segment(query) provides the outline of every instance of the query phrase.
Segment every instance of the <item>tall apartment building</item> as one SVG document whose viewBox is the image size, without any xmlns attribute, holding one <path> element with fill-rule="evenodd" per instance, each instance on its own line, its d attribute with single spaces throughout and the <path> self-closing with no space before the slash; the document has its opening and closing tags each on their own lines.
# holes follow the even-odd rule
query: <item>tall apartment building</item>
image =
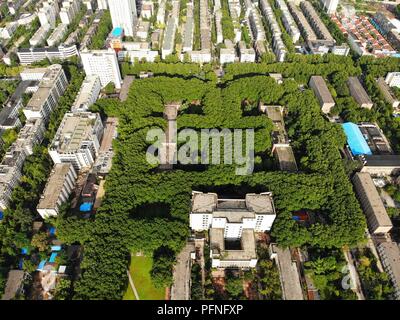
<svg viewBox="0 0 400 320">
<path fill-rule="evenodd" d="M 95 161 L 100 147 L 100 143 L 103 133 L 103 125 L 99 115 L 88 112 L 84 112 L 80 113 L 66 113 L 49 148 L 49 153 L 54 163 L 71 163 L 77 172 L 83 168 L 90 168 Z"/>
<path fill-rule="evenodd" d="M 168 56 L 172 54 L 174 50 L 175 36 L 176 31 L 178 23 L 178 18 L 176 17 L 172 17 L 172 16 L 168 18 L 168 19 L 166 27 L 164 34 L 161 53 L 162 55 L 162 59 L 164 59 Z"/>
<path fill-rule="evenodd" d="M 48 67 L 46 72 L 40 82 L 38 90 L 35 92 L 23 110 L 25 116 L 28 120 L 34 118 L 42 118 L 47 121 L 51 113 L 57 106 L 59 98 L 62 96 L 66 89 L 68 84 L 67 78 L 61 65 L 56 64 Z"/>
<path fill-rule="evenodd" d="M 29 41 L 30 45 L 33 47 L 37 46 L 43 43 L 47 36 L 50 30 L 50 26 L 48 23 L 47 25 L 41 26 L 35 33 L 31 38 Z"/>
<path fill-rule="evenodd" d="M 97 0 L 97 5 L 99 10 L 106 10 L 108 9 L 108 5 L 107 0 Z"/>
<path fill-rule="evenodd" d="M 336 12 L 338 4 L 339 4 L 339 0 L 321 0 L 322 3 L 325 11 L 329 14 L 334 14 Z"/>
<path fill-rule="evenodd" d="M 7 4 L 9 12 L 11 15 L 15 15 L 21 6 L 24 4 L 25 0 L 7 0 Z"/>
<path fill-rule="evenodd" d="M 300 32 L 286 4 L 285 0 L 276 0 L 275 2 L 277 7 L 282 11 L 282 21 L 287 32 L 291 37 L 294 44 L 295 43 L 300 40 Z"/>
<path fill-rule="evenodd" d="M 14 188 L 19 182 L 22 175 L 21 172 L 23 164 L 27 156 L 24 150 L 19 148 L 16 144 L 13 144 L 4 157 L 0 165 L 0 209 L 4 210 L 8 207 L 12 192 Z"/>
<path fill-rule="evenodd" d="M 136 0 L 108 0 L 108 3 L 111 15 L 113 26 L 113 28 L 119 28 L 117 27 L 123 28 L 125 36 L 134 36 L 134 28 L 136 24 L 137 18 Z"/>
<path fill-rule="evenodd" d="M 34 119 L 27 120 L 24 126 L 20 131 L 16 142 L 22 149 L 24 149 L 27 155 L 33 155 L 33 147 L 41 143 L 43 139 L 45 131 L 45 121 L 41 118 L 32 118 Z"/>
<path fill-rule="evenodd" d="M 108 50 L 84 50 L 81 54 L 81 58 L 86 75 L 95 75 L 99 76 L 102 87 L 104 87 L 110 82 L 114 83 L 116 88 L 120 90 L 122 80 L 117 58 L 115 51 L 109 48 Z"/>
<path fill-rule="evenodd" d="M 71 112 L 83 112 L 88 111 L 89 107 L 95 103 L 99 95 L 101 90 L 101 86 L 100 79 L 97 75 L 93 75 L 89 76 L 86 76 L 85 80 L 84 80 L 76 98 L 71 108 Z"/>
<path fill-rule="evenodd" d="M 311 3 L 307 1 L 301 1 L 300 6 L 308 20 L 312 26 L 315 32 L 318 36 L 321 39 L 332 44 L 336 43 L 334 39 L 325 25 L 322 21 Z"/>
<path fill-rule="evenodd" d="M 193 12 L 194 8 L 192 2 L 191 2 L 187 4 L 186 15 L 186 21 L 184 26 L 183 39 L 183 43 L 182 52 L 188 52 L 192 50 L 193 48 L 194 28 L 194 21 Z"/>
<path fill-rule="evenodd" d="M 58 215 L 60 206 L 67 201 L 74 188 L 75 182 L 77 175 L 73 166 L 69 163 L 59 163 L 54 165 L 49 177 L 42 195 L 36 209 L 43 219 L 44 219 Z"/>
<path fill-rule="evenodd" d="M 268 1 L 269 0 L 260 0 L 260 7 L 262 12 L 268 23 L 272 36 L 272 46 L 274 53 L 276 56 L 278 61 L 283 62 L 285 59 L 287 52 L 287 50 L 282 39 L 282 33 L 280 29 L 279 25 L 275 17 L 272 7 Z"/>
<path fill-rule="evenodd" d="M 331 109 L 335 106 L 335 102 L 329 90 L 323 77 L 319 76 L 312 76 L 310 79 L 309 85 L 312 89 L 318 100 L 322 110 L 325 114 L 329 113 Z"/>
<path fill-rule="evenodd" d="M 64 0 L 61 7 L 60 12 L 60 18 L 62 23 L 67 25 L 71 24 L 73 20 L 79 12 L 82 4 L 81 0 Z"/>
<path fill-rule="evenodd" d="M 57 0 L 47 0 L 42 3 L 42 7 L 40 7 L 38 11 L 38 15 L 40 22 L 41 26 L 48 24 L 53 28 L 57 25 L 56 24 L 57 16 L 60 10 Z"/>
<path fill-rule="evenodd" d="M 372 234 L 386 234 L 391 230 L 393 226 L 391 221 L 387 213 L 383 203 L 381 199 L 369 173 L 363 173 L 356 173 L 352 180 L 356 193 L 362 208 L 366 216 L 367 220 L 368 228 Z"/>
<path fill-rule="evenodd" d="M 52 47 L 58 45 L 64 37 L 66 34 L 68 30 L 68 25 L 62 23 L 57 26 L 48 38 L 47 41 L 48 46 Z"/>
<path fill-rule="evenodd" d="M 214 193 L 193 192 L 192 196 L 190 218 L 190 227 L 196 231 L 209 230 L 210 234 L 210 255 L 212 259 L 212 266 L 220 268 L 233 267 L 247 268 L 248 267 L 255 267 L 257 262 L 257 257 L 255 249 L 255 232 L 262 232 L 270 230 L 276 216 L 271 193 L 251 194 L 247 194 L 245 199 L 218 199 L 218 195 Z"/>
<path fill-rule="evenodd" d="M 299 9 L 293 1 L 291 1 L 287 3 L 289 9 L 293 17 L 300 29 L 305 40 L 308 41 L 315 41 L 317 40 L 317 36 L 312 28 L 304 15 Z"/>
<path fill-rule="evenodd" d="M 390 87 L 395 87 L 393 86 L 400 87 L 400 72 L 388 72 L 386 76 L 385 81 Z"/>
</svg>

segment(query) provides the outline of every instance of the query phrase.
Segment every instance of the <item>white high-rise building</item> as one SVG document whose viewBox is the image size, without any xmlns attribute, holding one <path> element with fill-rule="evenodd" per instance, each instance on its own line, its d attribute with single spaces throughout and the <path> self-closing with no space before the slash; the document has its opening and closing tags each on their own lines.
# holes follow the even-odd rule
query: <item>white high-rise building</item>
<svg viewBox="0 0 400 320">
<path fill-rule="evenodd" d="M 329 14 L 334 14 L 336 11 L 337 7 L 339 3 L 339 0 L 322 0 L 322 3 L 326 12 Z"/>
<path fill-rule="evenodd" d="M 121 88 L 121 76 L 117 58 L 115 51 L 111 49 L 107 50 L 92 50 L 90 51 L 86 50 L 81 53 L 81 57 L 84 69 L 87 76 L 94 75 L 99 76 L 102 87 L 105 87 L 108 83 L 113 82 L 118 90 Z"/>
<path fill-rule="evenodd" d="M 60 10 L 60 18 L 62 23 L 67 25 L 71 24 L 73 20 L 79 12 L 82 4 L 81 0 L 65 0 L 62 2 L 62 6 Z"/>
<path fill-rule="evenodd" d="M 103 135 L 104 128 L 99 114 L 88 112 L 82 112 L 78 113 L 66 113 L 49 148 L 49 153 L 54 163 L 71 163 L 76 171 L 79 171 L 84 168 L 90 168 L 94 163 L 98 155 L 100 147 L 100 142 Z"/>
<path fill-rule="evenodd" d="M 49 24 L 53 29 L 56 25 L 56 22 L 57 16 L 60 10 L 58 3 L 58 1 L 52 0 L 46 0 L 48 1 L 44 1 L 42 7 L 39 9 L 38 14 L 41 26 L 43 26 Z"/>
<path fill-rule="evenodd" d="M 385 77 L 385 82 L 391 87 L 400 87 L 400 72 L 388 72 L 386 78 Z"/>
<path fill-rule="evenodd" d="M 107 0 L 97 0 L 98 9 L 101 10 L 107 10 L 108 8 Z"/>
<path fill-rule="evenodd" d="M 113 26 L 113 28 L 122 27 L 126 36 L 134 36 L 134 26 L 136 25 L 137 17 L 136 0 L 108 0 L 108 3 L 110 10 Z"/>
</svg>

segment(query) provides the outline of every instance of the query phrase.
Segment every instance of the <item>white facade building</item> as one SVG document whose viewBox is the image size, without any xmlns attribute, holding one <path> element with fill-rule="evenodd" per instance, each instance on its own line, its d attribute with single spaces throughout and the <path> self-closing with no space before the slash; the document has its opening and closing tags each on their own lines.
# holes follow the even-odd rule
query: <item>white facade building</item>
<svg viewBox="0 0 400 320">
<path fill-rule="evenodd" d="M 220 51 L 220 63 L 222 64 L 231 63 L 235 62 L 236 57 L 234 48 L 221 48 Z"/>
<path fill-rule="evenodd" d="M 40 82 L 38 90 L 34 93 L 32 97 L 24 108 L 23 111 L 25 116 L 28 120 L 34 118 L 41 118 L 46 121 L 49 117 L 51 113 L 57 106 L 59 98 L 61 97 L 67 88 L 68 82 L 63 69 L 61 65 L 55 64 L 48 67 L 46 72 Z"/>
<path fill-rule="evenodd" d="M 339 4 L 339 0 L 321 0 L 322 3 L 326 12 L 329 14 L 334 14 L 336 12 L 338 4 Z"/>
<path fill-rule="evenodd" d="M 87 76 L 83 82 L 79 92 L 71 108 L 71 112 L 83 112 L 88 111 L 89 107 L 95 103 L 99 95 L 101 90 L 101 86 L 100 79 L 97 75 L 90 75 L 92 76 Z"/>
<path fill-rule="evenodd" d="M 59 8 L 58 1 L 54 0 L 47 0 L 42 3 L 42 7 L 39 9 L 38 14 L 41 26 L 48 24 L 53 28 L 55 27 L 56 23 L 57 16 L 60 10 Z"/>
<path fill-rule="evenodd" d="M 136 4 L 136 0 L 108 0 L 108 3 L 110 10 L 113 26 L 113 28 L 122 27 L 126 36 L 134 36 L 134 26 L 136 25 L 137 17 Z"/>
<path fill-rule="evenodd" d="M 18 24 L 13 22 L 9 23 L 7 23 L 4 27 L 0 28 L 0 38 L 3 39 L 10 39 L 16 30 L 18 26 Z"/>
<path fill-rule="evenodd" d="M 50 25 L 43 25 L 45 26 L 41 26 L 35 33 L 29 41 L 30 45 L 33 46 L 37 46 L 44 42 L 50 30 Z"/>
<path fill-rule="evenodd" d="M 239 45 L 239 52 L 240 62 L 244 63 L 245 62 L 255 62 L 256 54 L 254 49 L 252 48 L 246 48 L 246 46 L 244 42 L 240 42 Z"/>
<path fill-rule="evenodd" d="M 385 81 L 390 87 L 400 87 L 400 72 L 388 72 L 386 76 Z"/>
<path fill-rule="evenodd" d="M 61 22 L 54 30 L 48 38 L 47 41 L 48 46 L 53 47 L 59 44 L 63 38 L 65 36 L 68 29 L 68 25 L 66 24 L 62 24 Z"/>
<path fill-rule="evenodd" d="M 90 168 L 95 161 L 99 151 L 101 139 L 104 131 L 102 122 L 99 114 L 95 114 L 88 112 L 83 112 L 79 113 L 66 113 L 49 148 L 49 153 L 54 163 L 71 163 L 77 172 L 78 171 L 84 168 Z"/>
<path fill-rule="evenodd" d="M 276 215 L 271 193 L 251 194 L 247 194 L 245 199 L 218 199 L 217 194 L 212 193 L 192 192 L 192 205 L 190 215 L 190 226 L 193 230 L 198 231 L 210 230 L 210 245 L 211 249 L 210 253 L 213 267 L 243 267 L 241 268 L 255 267 L 257 262 L 257 257 L 255 249 L 255 239 L 254 232 L 264 232 L 270 230 L 275 219 Z M 235 243 L 240 247 L 233 249 L 228 247 L 228 243 Z"/>
<path fill-rule="evenodd" d="M 115 51 L 111 49 L 106 50 L 92 50 L 90 51 L 86 50 L 81 53 L 81 58 L 86 75 L 95 75 L 99 76 L 102 87 L 104 87 L 110 82 L 114 83 L 116 88 L 120 90 L 122 80 L 117 57 Z"/>
<path fill-rule="evenodd" d="M 107 0 L 97 0 L 98 9 L 101 10 L 106 10 L 108 9 L 108 5 Z"/>
<path fill-rule="evenodd" d="M 51 172 L 40 200 L 37 206 L 37 211 L 41 216 L 44 219 L 51 217 L 57 216 L 59 211 L 60 206 L 67 201 L 74 188 L 77 175 L 72 165 L 68 163 L 64 163 L 62 164 L 55 164 Z"/>
<path fill-rule="evenodd" d="M 74 19 L 79 12 L 82 4 L 81 0 L 65 0 L 62 2 L 62 6 L 60 10 L 60 18 L 62 23 L 67 25 L 71 24 Z"/>
</svg>

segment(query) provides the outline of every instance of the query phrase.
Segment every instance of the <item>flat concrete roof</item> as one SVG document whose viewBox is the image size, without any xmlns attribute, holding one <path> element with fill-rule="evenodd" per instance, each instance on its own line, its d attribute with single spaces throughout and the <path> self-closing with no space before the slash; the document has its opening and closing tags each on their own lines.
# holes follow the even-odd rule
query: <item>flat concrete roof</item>
<svg viewBox="0 0 400 320">
<path fill-rule="evenodd" d="M 368 203 L 368 208 L 370 209 L 367 213 L 367 219 L 369 214 L 373 214 L 373 218 L 380 227 L 384 226 L 391 227 L 393 226 L 391 221 L 388 215 L 374 183 L 369 173 L 361 172 L 357 172 L 353 178 L 353 182 L 357 183 L 357 179 L 361 184 L 356 184 L 356 190 L 358 194 L 362 191 L 358 190 L 357 185 L 361 186 L 363 194 L 367 197 Z"/>
<path fill-rule="evenodd" d="M 210 238 L 211 250 L 216 249 L 220 254 L 220 260 L 226 261 L 233 260 L 231 261 L 246 260 L 257 259 L 256 248 L 256 244 L 254 232 L 252 229 L 243 229 L 242 233 L 241 242 L 241 250 L 225 250 L 224 228 L 210 228 Z"/>
<path fill-rule="evenodd" d="M 273 244 L 270 244 L 273 246 L 272 251 L 277 254 L 276 261 L 279 270 L 284 300 L 304 300 L 303 293 L 300 281 L 300 275 L 295 262 L 292 259 L 290 249 L 286 248 L 286 249 L 281 248 Z"/>
<path fill-rule="evenodd" d="M 279 162 L 280 168 L 283 171 L 294 172 L 298 170 L 297 165 L 292 148 L 290 146 L 280 147 L 279 146 L 274 148 Z"/>
<path fill-rule="evenodd" d="M 245 199 L 218 199 L 218 195 L 214 193 L 201 193 L 193 192 L 192 199 L 192 213 L 212 213 L 219 217 L 225 217 L 231 222 L 240 221 L 244 218 L 249 217 L 254 217 L 254 214 L 275 214 L 271 195 L 266 193 L 262 194 L 246 194 Z"/>
<path fill-rule="evenodd" d="M 357 77 L 349 77 L 348 80 L 348 85 L 350 89 L 351 93 L 353 97 L 357 102 L 357 103 L 361 105 L 364 104 L 371 104 L 373 103 L 369 96 L 365 90 Z"/>
<path fill-rule="evenodd" d="M 317 91 L 318 93 L 319 98 L 320 98 L 322 103 L 335 103 L 335 102 L 327 86 L 325 81 L 322 76 L 312 76 L 310 79 L 310 87 L 312 83 L 314 84 L 313 89 Z"/>
<path fill-rule="evenodd" d="M 67 176 L 72 169 L 72 165 L 69 163 L 61 163 L 59 164 L 55 164 L 49 178 L 42 196 L 36 209 L 43 209 L 52 208 L 56 207 L 58 202 L 59 196 L 62 191 Z"/>
</svg>

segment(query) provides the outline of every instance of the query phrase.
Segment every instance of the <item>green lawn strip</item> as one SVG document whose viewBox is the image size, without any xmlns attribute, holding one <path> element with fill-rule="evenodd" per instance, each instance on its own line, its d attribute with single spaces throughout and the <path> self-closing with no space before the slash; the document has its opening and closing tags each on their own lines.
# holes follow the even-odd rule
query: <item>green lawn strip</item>
<svg viewBox="0 0 400 320">
<path fill-rule="evenodd" d="M 123 297 L 123 300 L 136 300 L 134 293 L 130 285 L 129 284 L 126 292 Z"/>
<path fill-rule="evenodd" d="M 165 300 L 165 289 L 158 289 L 153 286 L 150 276 L 150 272 L 152 267 L 152 259 L 148 257 L 142 256 L 132 256 L 131 258 L 130 273 L 139 296 L 141 300 Z"/>
</svg>

